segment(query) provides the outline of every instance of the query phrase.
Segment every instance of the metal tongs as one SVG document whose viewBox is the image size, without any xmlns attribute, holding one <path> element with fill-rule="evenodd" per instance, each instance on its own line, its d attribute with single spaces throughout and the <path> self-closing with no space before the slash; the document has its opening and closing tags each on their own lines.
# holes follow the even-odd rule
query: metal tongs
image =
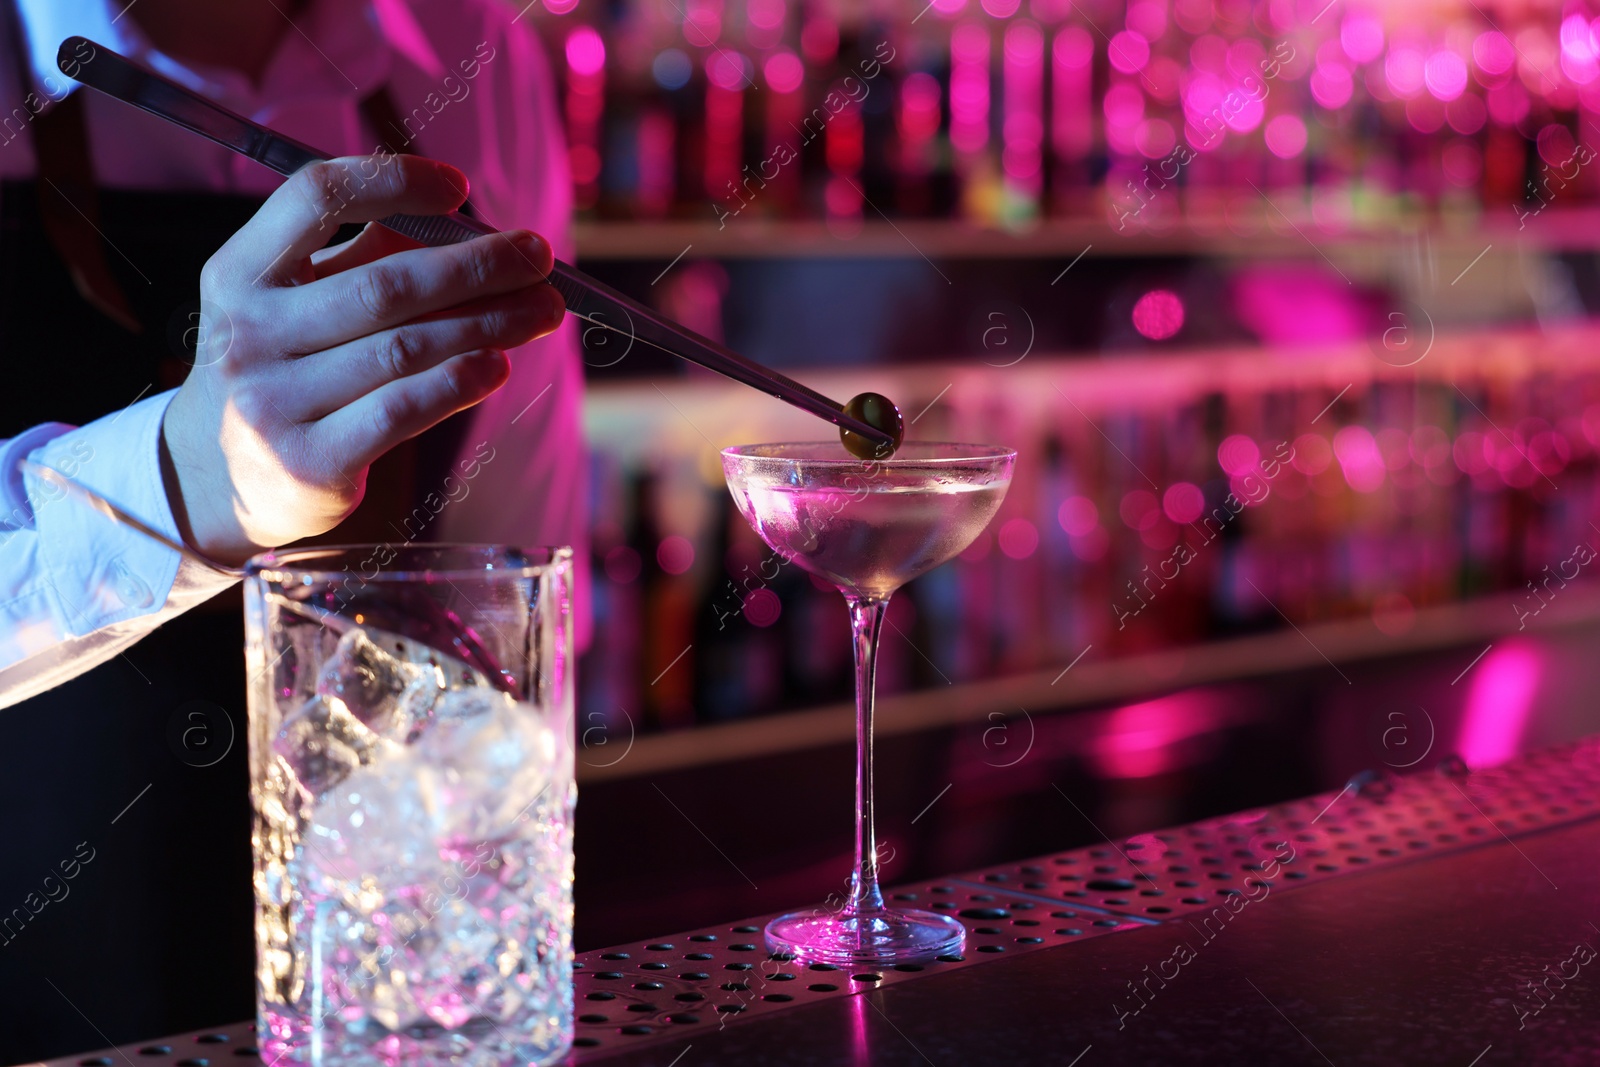
<svg viewBox="0 0 1600 1067">
<path fill-rule="evenodd" d="M 189 130 L 288 177 L 310 163 L 333 157 L 245 118 L 95 42 L 76 35 L 61 42 L 57 63 L 63 74 L 101 92 Z M 840 404 L 780 373 L 760 365 L 676 323 L 557 259 L 548 280 L 565 298 L 568 313 L 592 325 L 660 349 L 755 388 L 882 445 L 894 442 L 887 432 L 844 413 Z M 450 245 L 500 231 L 459 212 L 436 216 L 391 215 L 379 223 L 427 246 Z"/>
</svg>

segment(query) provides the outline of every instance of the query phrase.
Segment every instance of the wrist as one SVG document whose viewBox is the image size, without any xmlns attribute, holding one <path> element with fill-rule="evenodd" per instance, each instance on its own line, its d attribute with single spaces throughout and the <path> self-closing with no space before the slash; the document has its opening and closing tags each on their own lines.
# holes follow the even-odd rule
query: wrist
<svg viewBox="0 0 1600 1067">
<path fill-rule="evenodd" d="M 225 474 L 225 461 L 214 435 L 206 435 L 192 418 L 188 390 L 180 389 L 165 412 L 160 433 L 160 467 L 169 506 L 182 541 L 207 559 L 234 567 L 272 546 L 253 543 L 230 514 L 219 510 L 218 505 L 231 503 L 232 497 Z"/>
</svg>

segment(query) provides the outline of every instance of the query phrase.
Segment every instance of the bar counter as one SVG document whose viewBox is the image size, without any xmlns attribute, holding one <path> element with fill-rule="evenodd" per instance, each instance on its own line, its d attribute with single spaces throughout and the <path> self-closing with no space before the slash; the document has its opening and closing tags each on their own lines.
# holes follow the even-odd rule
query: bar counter
<svg viewBox="0 0 1600 1067">
<path fill-rule="evenodd" d="M 695 1067 L 704 1064 L 1043 1064 L 1090 1067 L 1100 1064 L 1589 1064 L 1600 1047 L 1600 979 L 1587 968 L 1600 944 L 1600 802 L 1600 737 L 1534 753 L 1476 773 L 1452 759 L 1441 770 L 1404 777 L 1359 775 L 1341 791 L 894 890 L 894 898 L 959 914 L 970 931 L 965 954 L 915 966 L 849 971 L 773 958 L 761 947 L 761 917 L 580 954 L 575 969 L 579 1037 L 569 1062 Z M 250 1023 L 49 1061 L 82 1067 L 195 1067 L 255 1061 Z"/>
</svg>

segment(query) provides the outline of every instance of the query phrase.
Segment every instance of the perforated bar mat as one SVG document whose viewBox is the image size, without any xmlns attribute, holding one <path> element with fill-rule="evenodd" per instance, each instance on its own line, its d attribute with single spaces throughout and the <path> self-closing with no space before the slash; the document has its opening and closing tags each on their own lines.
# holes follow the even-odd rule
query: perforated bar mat
<svg viewBox="0 0 1600 1067">
<path fill-rule="evenodd" d="M 574 965 L 577 1035 L 571 1062 L 593 1061 L 614 1052 L 668 1040 L 692 1040 L 694 1033 L 817 1001 L 1130 929 L 1170 922 L 1223 922 L 1246 901 L 1317 881 L 1526 835 L 1600 814 L 1594 783 L 1600 782 L 1600 737 L 1530 754 L 1498 768 L 1470 773 L 1461 765 L 1401 778 L 1361 775 L 1339 791 L 1040 858 L 898 888 L 890 894 L 894 902 L 953 913 L 966 925 L 969 937 L 962 955 L 895 967 L 843 969 L 774 957 L 764 949 L 760 932 L 769 916 L 580 954 Z M 257 1061 L 252 1026 L 243 1023 L 49 1061 L 52 1067 L 208 1067 Z"/>
</svg>

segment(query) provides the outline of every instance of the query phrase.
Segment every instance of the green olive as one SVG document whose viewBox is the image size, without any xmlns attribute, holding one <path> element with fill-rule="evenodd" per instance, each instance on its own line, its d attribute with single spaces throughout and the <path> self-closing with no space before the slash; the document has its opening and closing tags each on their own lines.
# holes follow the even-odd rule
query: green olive
<svg viewBox="0 0 1600 1067">
<path fill-rule="evenodd" d="M 893 443 L 881 444 L 844 428 L 840 429 L 841 441 L 849 452 L 862 459 L 885 459 L 892 455 L 902 442 L 904 434 L 904 422 L 899 408 L 886 397 L 875 393 L 863 393 L 854 397 L 843 406 L 844 413 L 890 435 Z"/>
</svg>

